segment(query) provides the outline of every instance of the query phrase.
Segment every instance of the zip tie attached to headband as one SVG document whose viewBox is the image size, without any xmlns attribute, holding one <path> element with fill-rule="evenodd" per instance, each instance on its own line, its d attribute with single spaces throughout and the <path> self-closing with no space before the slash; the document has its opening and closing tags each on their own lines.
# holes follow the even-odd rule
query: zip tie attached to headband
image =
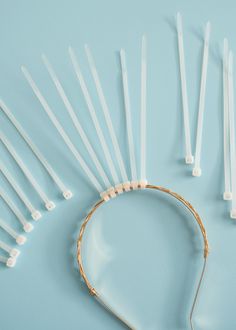
<svg viewBox="0 0 236 330">
<path fill-rule="evenodd" d="M 201 80 L 200 91 L 199 106 L 198 119 L 197 132 L 196 143 L 195 158 L 194 167 L 192 173 L 193 176 L 197 177 L 201 176 L 201 169 L 200 165 L 201 157 L 202 137 L 203 125 L 203 121 L 205 106 L 205 97 L 206 87 L 207 75 L 208 59 L 209 47 L 210 31 L 211 27 L 210 22 L 207 22 L 205 30 L 204 47 L 203 54 L 202 71 Z"/>
<path fill-rule="evenodd" d="M 55 204 L 51 201 L 49 199 L 45 193 L 41 188 L 22 160 L 18 155 L 13 147 L 8 140 L 0 130 L 0 139 L 8 151 L 14 159 L 33 187 L 38 194 L 41 198 L 45 204 L 45 207 L 50 211 L 54 209 L 55 208 Z"/>
<path fill-rule="evenodd" d="M 104 170 L 103 169 L 101 164 L 84 130 L 81 125 L 69 100 L 56 74 L 46 56 L 43 53 L 42 58 L 43 62 L 56 88 L 64 104 L 66 109 L 70 116 L 72 121 L 84 144 L 92 160 L 96 167 L 99 174 L 103 180 L 104 183 L 107 188 L 111 187 L 111 184 Z"/>
<path fill-rule="evenodd" d="M 94 59 L 88 45 L 85 45 L 85 50 L 87 57 L 91 73 L 93 77 L 97 92 L 103 112 L 108 129 L 111 139 L 115 153 L 117 161 L 119 166 L 122 179 L 123 182 L 129 182 L 123 159 L 119 145 L 113 125 L 111 118 L 110 113 L 105 96 L 103 91 L 98 73 L 96 67 Z"/>
<path fill-rule="evenodd" d="M 80 85 L 83 94 L 91 117 L 96 131 L 103 150 L 105 157 L 111 173 L 115 185 L 118 185 L 120 183 L 110 152 L 103 133 L 97 117 L 95 109 L 89 93 L 83 76 L 79 66 L 79 64 L 73 49 L 69 46 L 69 53 L 73 68 Z"/>
<path fill-rule="evenodd" d="M 20 211 L 16 206 L 11 200 L 7 194 L 5 194 L 0 188 L 0 197 L 2 198 L 9 208 L 11 210 L 22 225 L 23 226 L 23 230 L 28 233 L 29 231 L 30 233 L 33 229 L 34 228 L 32 224 L 28 222 Z"/>
<path fill-rule="evenodd" d="M 143 35 L 142 39 L 141 54 L 141 101 L 140 122 L 140 162 L 141 166 L 140 181 L 141 188 L 145 188 L 147 184 L 146 171 L 146 110 L 147 112 L 146 105 L 146 100 L 147 78 L 147 44 L 146 35 Z"/>
<path fill-rule="evenodd" d="M 15 180 L 11 175 L 7 169 L 0 160 L 0 170 L 5 177 L 8 181 L 17 194 L 18 196 L 24 204 L 31 214 L 31 217 L 36 221 L 40 219 L 42 215 L 41 214 L 32 204 L 29 200 L 28 198 L 20 187 Z"/>
<path fill-rule="evenodd" d="M 53 124 L 64 141 L 74 156 L 77 160 L 89 179 L 98 191 L 100 193 L 104 190 L 96 178 L 93 174 L 84 160 L 72 142 L 67 134 L 64 130 L 62 126 L 59 122 L 51 109 L 48 104 L 46 100 L 41 93 L 39 89 L 26 68 L 22 65 L 22 71 L 31 88 L 41 104 L 44 110 L 47 114 Z"/>
<path fill-rule="evenodd" d="M 15 127 L 18 132 L 27 144 L 31 150 L 38 159 L 52 179 L 56 184 L 61 191 L 63 195 L 64 198 L 68 200 L 69 199 L 73 196 L 72 192 L 68 189 L 65 186 L 52 167 L 45 158 L 39 150 L 32 140 L 27 134 L 23 128 L 14 116 L 10 110 L 2 100 L 0 100 L 0 107 L 5 114 L 11 122 Z"/>
<path fill-rule="evenodd" d="M 182 96 L 183 118 L 184 122 L 185 142 L 185 153 L 186 151 L 185 159 L 185 163 L 187 164 L 191 164 L 194 162 L 194 158 L 192 154 L 191 141 L 190 127 L 189 120 L 189 106 L 188 104 L 187 85 L 186 77 L 185 60 L 184 52 L 183 35 L 182 18 L 180 13 L 177 13 L 177 28 L 178 40 L 179 62 L 180 68 L 181 88 Z"/>
<path fill-rule="evenodd" d="M 132 179 L 131 181 L 131 185 L 133 189 L 137 189 L 138 185 L 137 178 L 137 171 L 135 157 L 134 143 L 133 136 L 132 123 L 132 119 L 130 105 L 129 87 L 128 82 L 128 77 L 125 52 L 122 48 L 120 51 L 121 70 L 122 74 L 123 89 L 124 97 L 124 103 L 125 111 L 126 123 L 128 139 L 129 153 L 130 159 L 131 175 Z"/>
<path fill-rule="evenodd" d="M 0 227 L 14 239 L 18 245 L 22 245 L 26 242 L 27 238 L 24 236 L 19 234 L 13 229 L 4 221 L 1 218 L 0 220 Z"/>
</svg>

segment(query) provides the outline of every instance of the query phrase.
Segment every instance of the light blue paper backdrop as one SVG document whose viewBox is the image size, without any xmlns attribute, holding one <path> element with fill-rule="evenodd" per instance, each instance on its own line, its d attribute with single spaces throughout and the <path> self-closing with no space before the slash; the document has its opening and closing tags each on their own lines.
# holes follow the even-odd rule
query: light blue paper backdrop
<svg viewBox="0 0 236 330">
<path fill-rule="evenodd" d="M 51 124 L 26 82 L 20 70 L 22 63 L 27 66 L 54 110 L 85 158 L 89 159 L 40 59 L 42 51 L 46 53 L 53 64 L 85 128 L 97 149 L 102 153 L 69 59 L 67 49 L 71 44 L 79 57 L 89 88 L 97 106 L 98 102 L 84 53 L 83 46 L 85 42 L 89 44 L 94 54 L 125 159 L 128 164 L 118 50 L 122 47 L 126 48 L 135 132 L 135 144 L 138 157 L 139 137 L 140 44 L 143 31 L 148 35 L 148 132 L 147 165 L 148 179 L 151 183 L 163 185 L 180 193 L 193 203 L 203 218 L 208 234 L 211 248 L 207 273 L 195 317 L 196 329 L 217 330 L 236 330 L 235 308 L 236 286 L 235 254 L 236 250 L 236 225 L 229 217 L 229 205 L 222 201 L 223 183 L 222 114 L 222 82 L 221 61 L 223 37 L 228 36 L 233 52 L 236 48 L 235 37 L 236 26 L 234 1 L 156 1 L 152 0 L 142 1 L 90 1 L 29 1 L 23 0 L 16 2 L 1 2 L 0 38 L 1 42 L 0 63 L 0 95 L 5 101 L 75 195 L 73 199 L 67 202 L 61 199 L 57 189 L 14 130 L 5 117 L 1 114 L 1 128 L 13 143 L 40 183 L 57 204 L 57 208 L 51 213 L 44 212 L 42 220 L 35 225 L 35 231 L 28 235 L 28 242 L 22 249 L 16 268 L 11 270 L 1 267 L 0 272 L 0 330 L 49 330 L 53 329 L 110 330 L 123 329 L 122 325 L 99 306 L 90 296 L 80 280 L 75 261 L 76 239 L 81 221 L 90 207 L 97 199 L 97 193 L 85 177 L 77 163 Z M 212 24 L 212 35 L 210 48 L 202 152 L 202 178 L 191 178 L 191 168 L 184 165 L 183 131 L 177 46 L 175 27 L 175 15 L 178 10 L 183 14 L 188 87 L 193 147 L 194 148 L 202 54 L 202 42 L 204 25 L 209 19 Z M 187 317 L 188 306 L 184 300 L 184 308 L 178 308 L 182 303 L 179 292 L 170 294 L 168 284 L 158 284 L 159 296 L 145 298 L 145 310 L 152 309 L 154 301 L 158 310 L 164 310 L 165 318 L 145 328 L 166 330 L 189 329 L 188 322 L 178 321 Z M 42 209 L 39 200 L 27 181 L 1 145 L 1 157 L 15 173 L 33 202 Z M 184 229 L 176 232 L 168 221 L 161 228 L 170 235 L 165 240 L 172 242 L 178 233 L 178 242 L 183 241 L 180 251 L 192 246 Z M 176 281 L 176 287 L 184 280 L 179 277 L 182 259 L 170 268 L 159 262 L 161 277 Z M 123 281 L 125 291 L 136 277 L 135 272 L 141 272 L 141 264 L 139 269 L 126 268 L 129 281 Z M 5 188 L 26 215 L 25 209 L 1 176 L 1 186 Z M 17 226 L 15 219 L 1 202 L 1 216 Z M 119 223 L 121 203 L 117 201 L 113 205 L 115 224 Z M 158 267 L 155 275 L 146 282 L 150 290 L 158 281 Z M 150 257 L 150 262 L 158 260 L 158 254 L 163 259 L 163 252 L 157 249 Z M 186 265 L 190 266 L 195 254 L 186 254 Z M 157 231 L 156 240 L 163 240 L 163 231 Z M 136 221 L 142 225 L 143 214 Z M 182 295 L 192 294 L 188 288 Z M 146 279 L 143 271 L 143 286 Z M 127 212 L 132 213 L 127 204 Z M 99 109 L 99 117 L 103 118 Z"/>
</svg>

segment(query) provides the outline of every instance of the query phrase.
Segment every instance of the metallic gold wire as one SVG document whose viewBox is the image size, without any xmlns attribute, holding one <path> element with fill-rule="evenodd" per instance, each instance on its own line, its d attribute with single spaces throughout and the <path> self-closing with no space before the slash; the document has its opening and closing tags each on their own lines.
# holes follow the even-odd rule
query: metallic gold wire
<svg viewBox="0 0 236 330">
<path fill-rule="evenodd" d="M 193 206 L 185 199 L 181 195 L 166 188 L 159 186 L 148 184 L 145 189 L 157 190 L 170 195 L 182 203 L 190 212 L 193 216 L 199 227 L 203 238 L 204 246 L 203 255 L 204 261 L 203 266 L 200 277 L 194 297 L 193 302 L 191 309 L 189 318 L 191 327 L 192 330 L 194 330 L 193 322 L 192 320 L 194 312 L 195 307 L 204 275 L 206 267 L 206 263 L 209 252 L 209 245 L 205 228 L 201 219 L 199 215 Z M 84 269 L 82 259 L 82 244 L 83 238 L 85 231 L 87 225 L 96 211 L 105 202 L 102 198 L 94 205 L 86 217 L 82 224 L 77 242 L 77 259 L 80 273 L 91 295 L 96 297 L 97 300 L 110 312 L 115 316 L 129 328 L 135 330 L 135 329 L 131 326 L 107 304 L 103 301 L 96 290 L 89 281 Z"/>
</svg>

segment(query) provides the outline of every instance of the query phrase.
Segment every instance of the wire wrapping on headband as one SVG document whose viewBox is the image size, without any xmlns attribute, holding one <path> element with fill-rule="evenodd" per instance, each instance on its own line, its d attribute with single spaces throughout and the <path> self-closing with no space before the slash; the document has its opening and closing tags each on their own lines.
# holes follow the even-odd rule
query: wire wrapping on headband
<svg viewBox="0 0 236 330">
<path fill-rule="evenodd" d="M 145 188 L 148 189 L 157 190 L 170 195 L 179 201 L 190 211 L 198 225 L 200 229 L 203 239 L 204 245 L 204 249 L 203 253 L 204 261 L 203 266 L 200 277 L 197 287 L 190 313 L 189 319 L 190 321 L 191 329 L 194 330 L 192 319 L 196 303 L 204 275 L 206 267 L 206 262 L 209 252 L 209 245 L 205 228 L 201 219 L 199 215 L 193 206 L 185 199 L 180 195 L 166 188 L 159 186 L 147 184 Z M 90 283 L 84 269 L 82 259 L 82 254 L 81 250 L 82 246 L 82 242 L 86 227 L 88 223 L 92 218 L 92 217 L 96 211 L 101 205 L 105 203 L 105 199 L 101 199 L 95 204 L 86 217 L 82 224 L 77 242 L 77 259 L 79 267 L 80 273 L 91 295 L 96 297 L 100 303 L 101 303 L 113 314 L 126 325 L 129 329 L 134 329 L 102 300 L 95 288 Z M 140 185 L 138 189 L 141 189 Z"/>
</svg>

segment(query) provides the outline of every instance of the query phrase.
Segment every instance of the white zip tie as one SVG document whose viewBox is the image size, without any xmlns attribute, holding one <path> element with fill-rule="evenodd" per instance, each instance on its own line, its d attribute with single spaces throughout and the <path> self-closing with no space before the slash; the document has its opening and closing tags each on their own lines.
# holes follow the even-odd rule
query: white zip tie
<svg viewBox="0 0 236 330">
<path fill-rule="evenodd" d="M 235 136 L 235 126 L 234 119 L 235 121 L 234 114 L 234 88 L 233 67 L 233 54 L 230 50 L 229 55 L 228 70 L 229 98 L 229 112 L 230 134 L 230 155 L 231 177 L 232 199 L 231 218 L 236 219 L 236 169 Z"/>
<path fill-rule="evenodd" d="M 94 81 L 101 106 L 109 132 L 115 153 L 116 157 L 120 170 L 122 178 L 122 181 L 125 182 L 129 181 L 128 178 L 121 152 L 117 139 L 115 131 L 112 122 L 109 109 L 107 103 L 101 84 L 99 76 L 96 67 L 94 59 L 88 45 L 85 45 L 85 50 L 87 57 L 89 65 Z"/>
<path fill-rule="evenodd" d="M 16 262 L 16 258 L 10 257 L 6 258 L 8 257 L 0 256 L 0 262 L 6 264 L 7 267 L 11 268 L 15 266 Z"/>
<path fill-rule="evenodd" d="M 5 251 L 10 255 L 10 257 L 16 258 L 20 255 L 20 251 L 17 249 L 10 246 L 4 242 L 0 240 L 0 248 Z"/>
<path fill-rule="evenodd" d="M 185 159 L 185 163 L 188 164 L 192 164 L 194 160 L 194 158 L 192 154 L 191 141 L 190 127 L 189 120 L 189 106 L 188 104 L 187 85 L 186 77 L 185 60 L 184 50 L 183 35 L 182 18 L 180 13 L 177 13 L 177 28 L 178 40 L 179 62 L 180 68 L 181 88 L 182 96 L 183 118 L 184 122 L 185 142 L 185 153 L 186 151 Z"/>
<path fill-rule="evenodd" d="M 102 178 L 104 183 L 107 188 L 111 186 L 111 184 L 106 174 L 103 169 L 101 164 L 83 128 L 78 119 L 74 109 L 73 108 L 55 72 L 47 58 L 43 53 L 42 58 L 42 59 L 46 68 L 47 69 L 52 80 L 65 106 L 65 107 L 69 114 L 74 125 L 82 140 L 99 173 Z"/>
<path fill-rule="evenodd" d="M 200 89 L 199 108 L 198 117 L 197 134 L 196 141 L 195 160 L 192 175 L 197 177 L 201 176 L 201 170 L 200 163 L 201 157 L 202 135 L 203 125 L 203 121 L 205 106 L 205 99 L 206 85 L 207 77 L 208 57 L 209 49 L 210 29 L 211 27 L 210 22 L 207 22 L 205 30 L 204 47 L 203 56 L 202 69 L 201 82 Z"/>
<path fill-rule="evenodd" d="M 124 100 L 126 119 L 127 132 L 128 138 L 129 150 L 130 162 L 131 170 L 132 182 L 136 182 L 137 180 L 137 171 L 135 157 L 134 142 L 133 138 L 132 121 L 130 102 L 129 89 L 128 81 L 128 77 L 125 51 L 121 48 L 120 54 L 121 66 L 122 78 L 123 86 Z"/>
<path fill-rule="evenodd" d="M 228 55 L 229 57 L 228 40 L 224 38 L 223 60 L 223 86 L 224 108 L 224 168 L 225 184 L 225 188 L 223 196 L 224 200 L 231 200 L 232 198 L 231 186 L 230 179 L 230 157 L 229 124 L 229 104 L 228 83 Z"/>
<path fill-rule="evenodd" d="M 6 222 L 1 219 L 0 220 L 0 227 L 13 238 L 14 238 L 17 244 L 19 245 L 23 245 L 26 241 L 27 240 L 25 236 L 19 234 L 7 224 L 6 223 Z"/>
<path fill-rule="evenodd" d="M 30 172 L 29 170 L 24 163 L 8 140 L 0 130 L 0 139 L 5 146 L 8 151 L 14 159 L 35 190 L 41 198 L 45 204 L 45 207 L 49 210 L 51 210 L 55 208 L 55 204 L 51 201 L 49 199 Z"/>
<path fill-rule="evenodd" d="M 32 151 L 38 159 L 53 180 L 61 191 L 65 199 L 70 199 L 73 195 L 71 191 L 65 187 L 65 186 L 52 167 L 48 162 L 28 135 L 14 116 L 10 110 L 2 100 L 0 100 L 0 107 L 5 114 L 11 122 L 14 125 L 18 132 L 28 145 Z"/>
<path fill-rule="evenodd" d="M 7 205 L 9 208 L 11 210 L 22 225 L 23 226 L 23 230 L 28 233 L 29 231 L 30 233 L 33 229 L 34 228 L 32 224 L 28 222 L 20 211 L 17 207 L 12 201 L 7 194 L 5 194 L 0 188 L 0 196 Z"/>
<path fill-rule="evenodd" d="M 11 175 L 7 169 L 0 160 L 0 170 L 2 173 L 6 178 L 19 197 L 31 214 L 31 215 L 34 220 L 38 220 L 41 218 L 41 214 L 32 204 L 29 200 L 28 198 L 20 187 L 15 180 Z"/>
<path fill-rule="evenodd" d="M 147 42 L 146 37 L 144 34 L 142 38 L 141 57 L 141 110 L 140 124 L 141 146 L 141 155 L 140 153 L 141 159 L 141 181 L 146 181 L 146 95 L 147 73 Z"/>
<path fill-rule="evenodd" d="M 32 89 L 42 106 L 45 111 L 59 133 L 70 150 L 73 154 L 88 177 L 89 179 L 95 187 L 99 192 L 99 193 L 103 191 L 103 190 L 100 184 L 89 168 L 80 154 L 64 130 L 62 126 L 59 122 L 49 106 L 46 100 L 43 96 L 26 68 L 22 66 L 22 71 L 25 77 Z"/>
<path fill-rule="evenodd" d="M 89 93 L 85 82 L 79 66 L 78 61 L 72 48 L 70 46 L 69 49 L 69 53 L 72 63 L 75 72 L 77 77 L 88 108 L 90 114 L 94 125 L 101 144 L 103 151 L 109 167 L 113 180 L 116 185 L 119 184 L 119 180 L 111 156 L 100 125 L 97 117 L 96 112 Z"/>
</svg>

